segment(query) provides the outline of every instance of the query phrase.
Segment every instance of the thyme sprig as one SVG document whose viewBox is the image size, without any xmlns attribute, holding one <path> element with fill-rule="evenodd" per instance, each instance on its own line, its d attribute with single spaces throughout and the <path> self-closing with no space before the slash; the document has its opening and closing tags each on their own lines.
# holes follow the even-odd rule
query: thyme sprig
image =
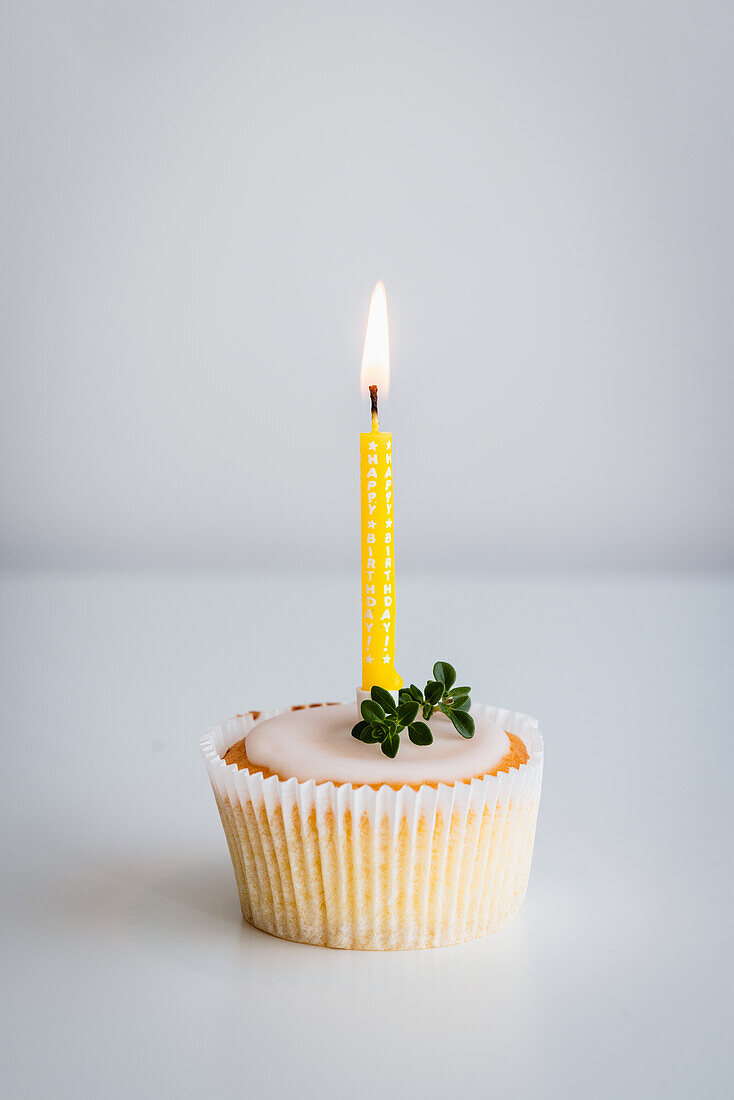
<svg viewBox="0 0 734 1100">
<path fill-rule="evenodd" d="M 371 688 L 371 698 L 363 701 L 360 707 L 362 718 L 352 729 L 352 736 L 368 744 L 379 743 L 384 754 L 393 759 L 400 748 L 400 733 L 406 729 L 411 742 L 419 746 L 429 746 L 434 740 L 427 722 L 437 709 L 449 718 L 457 732 L 464 738 L 473 738 L 475 726 L 469 711 L 471 704 L 470 687 L 455 687 L 456 671 L 448 662 L 439 661 L 433 666 L 433 679 L 428 681 L 423 691 L 414 684 L 400 690 L 397 703 L 388 691 L 378 686 Z M 418 720 L 419 712 L 424 720 Z"/>
</svg>

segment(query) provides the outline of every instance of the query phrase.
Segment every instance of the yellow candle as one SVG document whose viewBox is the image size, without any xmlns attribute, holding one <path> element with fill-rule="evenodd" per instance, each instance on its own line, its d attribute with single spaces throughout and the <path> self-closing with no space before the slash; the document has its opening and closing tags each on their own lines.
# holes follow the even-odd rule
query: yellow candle
<svg viewBox="0 0 734 1100">
<path fill-rule="evenodd" d="M 378 396 L 386 396 L 389 382 L 389 347 L 386 292 L 383 283 L 378 283 L 372 295 L 362 365 L 362 384 L 364 392 L 370 392 L 372 405 L 372 431 L 360 434 L 362 606 L 362 690 L 369 691 L 375 684 L 393 692 L 402 686 L 402 680 L 394 668 L 395 650 L 394 508 L 392 434 L 379 431 L 377 411 Z"/>
</svg>

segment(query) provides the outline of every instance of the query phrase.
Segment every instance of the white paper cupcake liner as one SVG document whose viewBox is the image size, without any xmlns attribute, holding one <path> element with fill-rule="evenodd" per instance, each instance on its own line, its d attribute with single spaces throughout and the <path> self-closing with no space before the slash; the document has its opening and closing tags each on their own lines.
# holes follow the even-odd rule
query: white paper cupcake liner
<svg viewBox="0 0 734 1100">
<path fill-rule="evenodd" d="M 280 779 L 224 763 L 223 754 L 258 722 L 278 712 L 239 716 L 211 729 L 200 742 L 226 835 L 245 919 L 259 928 L 285 939 L 331 947 L 361 949 L 413 949 L 458 943 L 495 931 L 518 911 L 527 889 L 542 779 L 542 738 L 535 720 L 522 714 L 482 706 L 478 709 L 523 740 L 530 755 L 527 763 L 509 771 L 448 785 L 391 788 Z"/>
</svg>

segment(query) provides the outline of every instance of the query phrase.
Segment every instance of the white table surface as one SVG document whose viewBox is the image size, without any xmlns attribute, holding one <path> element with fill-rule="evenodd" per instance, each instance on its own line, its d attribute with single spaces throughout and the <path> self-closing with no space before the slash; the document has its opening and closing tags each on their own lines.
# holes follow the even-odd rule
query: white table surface
<svg viewBox="0 0 734 1100">
<path fill-rule="evenodd" d="M 399 666 L 414 680 L 426 675 L 436 657 L 452 660 L 478 700 L 537 714 L 546 738 L 546 769 L 531 882 L 524 909 L 508 928 L 473 944 L 422 952 L 370 953 L 333 951 L 278 941 L 242 923 L 226 845 L 197 745 L 200 733 L 224 716 L 248 708 L 350 696 L 357 677 L 359 612 L 357 577 L 175 574 L 6 575 L 2 581 L 4 772 L 2 804 L 2 1097 L 454 1097 L 722 1097 L 730 1093 L 731 1038 L 732 664 L 733 581 L 689 577 L 493 578 L 401 577 L 398 601 Z"/>
</svg>

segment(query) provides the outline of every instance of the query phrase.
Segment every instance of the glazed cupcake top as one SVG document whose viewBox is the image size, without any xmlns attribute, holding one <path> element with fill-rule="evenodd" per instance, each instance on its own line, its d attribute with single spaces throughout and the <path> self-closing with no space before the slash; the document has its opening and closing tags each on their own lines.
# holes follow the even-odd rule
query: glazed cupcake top
<svg viewBox="0 0 734 1100">
<path fill-rule="evenodd" d="M 284 779 L 293 777 L 301 781 L 328 782 L 376 785 L 452 783 L 459 779 L 495 772 L 510 750 L 510 741 L 507 734 L 488 716 L 483 707 L 471 707 L 471 713 L 475 720 L 475 735 L 470 741 L 460 737 L 447 718 L 437 711 L 428 721 L 435 741 L 428 747 L 412 745 L 406 732 L 402 735 L 399 755 L 391 760 L 381 752 L 379 745 L 363 743 L 351 736 L 351 729 L 359 717 L 355 703 L 288 711 L 256 723 L 246 737 L 247 758 L 252 765 L 266 769 Z"/>
</svg>

